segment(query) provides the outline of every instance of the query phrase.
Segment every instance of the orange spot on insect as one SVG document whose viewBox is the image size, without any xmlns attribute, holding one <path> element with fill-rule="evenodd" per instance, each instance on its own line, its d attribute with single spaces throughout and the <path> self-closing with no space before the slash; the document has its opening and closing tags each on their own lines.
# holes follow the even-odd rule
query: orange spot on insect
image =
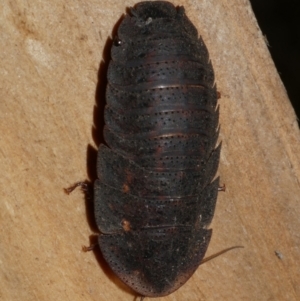
<svg viewBox="0 0 300 301">
<path fill-rule="evenodd" d="M 131 226 L 129 221 L 124 219 L 123 219 L 121 223 L 122 226 L 124 231 L 127 232 L 131 230 Z"/>
<path fill-rule="evenodd" d="M 127 184 L 123 184 L 122 189 L 123 193 L 129 193 L 130 189 L 128 185 Z"/>
</svg>

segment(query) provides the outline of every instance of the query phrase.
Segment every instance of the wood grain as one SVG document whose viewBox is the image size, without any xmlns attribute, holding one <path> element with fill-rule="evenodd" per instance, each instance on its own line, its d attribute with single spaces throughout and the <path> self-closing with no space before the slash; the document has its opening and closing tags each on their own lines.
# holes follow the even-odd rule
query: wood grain
<svg viewBox="0 0 300 301">
<path fill-rule="evenodd" d="M 0 179 L 1 206 L 0 211 L 1 230 L 0 265 L 0 300 L 17 300 L 134 300 L 134 294 L 113 275 L 98 252 L 83 253 L 80 246 L 89 244 L 89 237 L 95 230 L 89 202 L 85 202 L 82 194 L 78 189 L 68 197 L 62 190 L 77 181 L 95 177 L 95 148 L 102 140 L 101 128 L 103 123 L 104 88 L 107 64 L 101 61 L 108 58 L 109 36 L 126 8 L 133 5 L 135 1 L 123 0 L 39 1 L 3 0 L 0 6 L 1 45 L 0 94 L 0 164 L 2 172 Z M 184 286 L 171 295 L 157 300 L 211 301 L 216 300 L 281 300 L 295 301 L 300 299 L 299 245 L 300 211 L 300 139 L 296 117 L 270 55 L 266 43 L 247 0 L 175 0 L 173 4 L 185 6 L 188 15 L 202 36 L 209 50 L 214 67 L 218 89 L 221 93 L 220 106 L 221 139 L 223 144 L 219 174 L 227 189 L 225 193 L 220 193 L 213 223 L 213 237 L 206 256 L 235 245 L 243 245 L 245 249 L 236 249 L 202 265 Z"/>
</svg>

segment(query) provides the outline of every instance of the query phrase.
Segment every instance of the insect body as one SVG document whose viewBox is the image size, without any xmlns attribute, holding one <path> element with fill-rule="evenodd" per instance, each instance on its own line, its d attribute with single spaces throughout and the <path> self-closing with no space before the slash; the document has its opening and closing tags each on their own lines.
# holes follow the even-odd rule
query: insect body
<svg viewBox="0 0 300 301">
<path fill-rule="evenodd" d="M 213 180 L 218 167 L 221 146 L 215 148 L 218 135 L 218 127 L 217 92 L 214 83 L 214 73 L 209 58 L 207 49 L 194 26 L 185 15 L 183 7 L 175 8 L 170 2 L 140 2 L 125 17 L 118 28 L 118 36 L 111 50 L 112 59 L 109 65 L 105 115 L 105 139 L 109 147 L 101 145 L 99 149 L 97 166 L 98 178 L 94 184 L 96 221 L 101 233 L 99 237 L 99 244 L 105 259 L 119 278 L 142 296 L 156 297 L 170 294 L 184 284 L 196 270 L 204 256 L 210 240 L 212 231 L 207 228 L 213 217 L 219 184 L 219 179 Z"/>
</svg>

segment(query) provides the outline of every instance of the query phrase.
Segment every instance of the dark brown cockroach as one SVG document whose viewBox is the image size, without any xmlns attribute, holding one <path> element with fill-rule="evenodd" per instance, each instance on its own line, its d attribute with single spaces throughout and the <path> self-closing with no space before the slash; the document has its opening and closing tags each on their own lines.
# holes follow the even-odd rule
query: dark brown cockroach
<svg viewBox="0 0 300 301">
<path fill-rule="evenodd" d="M 99 244 L 105 259 L 121 280 L 142 296 L 156 297 L 170 294 L 184 284 L 192 275 L 203 259 L 213 231 L 207 228 L 213 218 L 219 185 L 219 178 L 214 179 L 218 167 L 221 146 L 215 148 L 218 137 L 218 126 L 217 91 L 214 82 L 214 74 L 206 46 L 194 26 L 186 16 L 183 7 L 174 7 L 171 3 L 163 1 L 138 3 L 124 18 L 119 27 L 117 36 L 111 50 L 112 59 L 109 65 L 106 99 L 104 136 L 108 146 L 101 145 L 98 152 L 97 170 L 98 178 L 94 185 L 95 211 L 96 221 L 100 231 Z"/>
</svg>

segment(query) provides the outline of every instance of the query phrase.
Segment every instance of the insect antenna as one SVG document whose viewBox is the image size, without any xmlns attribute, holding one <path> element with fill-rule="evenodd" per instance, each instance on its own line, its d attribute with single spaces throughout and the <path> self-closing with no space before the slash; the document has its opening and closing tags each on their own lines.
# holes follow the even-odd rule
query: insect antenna
<svg viewBox="0 0 300 301">
<path fill-rule="evenodd" d="M 231 250 L 239 248 L 244 248 L 244 246 L 234 246 L 229 248 L 228 248 L 214 254 L 203 259 L 200 264 L 201 265 L 221 255 Z"/>
</svg>

